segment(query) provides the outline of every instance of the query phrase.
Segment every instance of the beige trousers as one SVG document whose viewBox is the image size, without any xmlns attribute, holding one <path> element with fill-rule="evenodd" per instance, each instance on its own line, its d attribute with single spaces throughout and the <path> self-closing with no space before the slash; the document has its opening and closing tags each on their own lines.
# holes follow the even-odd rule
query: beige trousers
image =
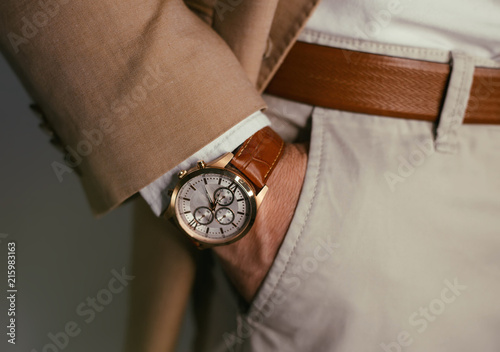
<svg viewBox="0 0 500 352">
<path fill-rule="evenodd" d="M 455 60 L 455 66 L 439 127 L 429 122 L 366 115 L 314 107 L 266 96 L 274 128 L 289 140 L 295 139 L 298 133 L 311 127 L 308 169 L 296 213 L 273 265 L 249 310 L 230 317 L 234 325 L 222 322 L 221 314 L 214 314 L 213 320 L 225 328 L 217 330 L 212 351 L 328 351 L 335 352 L 414 351 L 437 352 L 500 351 L 500 167 L 500 126 L 482 125 L 461 125 L 461 110 L 468 97 L 468 81 L 456 77 L 467 77 L 476 62 L 474 58 L 442 52 Z M 415 50 L 413 55 L 424 55 L 424 51 Z M 392 45 L 387 51 L 398 50 Z"/>
</svg>

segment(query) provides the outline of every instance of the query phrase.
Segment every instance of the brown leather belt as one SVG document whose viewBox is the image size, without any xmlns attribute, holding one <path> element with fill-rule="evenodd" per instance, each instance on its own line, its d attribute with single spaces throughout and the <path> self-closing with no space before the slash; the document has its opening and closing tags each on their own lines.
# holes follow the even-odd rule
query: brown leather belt
<svg viewBox="0 0 500 352">
<path fill-rule="evenodd" d="M 316 106 L 368 114 L 431 121 L 437 121 L 443 104 L 450 73 L 450 64 L 438 63 L 351 51 L 301 42 L 296 42 L 267 88 L 266 93 Z M 465 116 L 464 123 L 500 124 L 500 69 L 476 68 L 471 92 Z"/>
</svg>

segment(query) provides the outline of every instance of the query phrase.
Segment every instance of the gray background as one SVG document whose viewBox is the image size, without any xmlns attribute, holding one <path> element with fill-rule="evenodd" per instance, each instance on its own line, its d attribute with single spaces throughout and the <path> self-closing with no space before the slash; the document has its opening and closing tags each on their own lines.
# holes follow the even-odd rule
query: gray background
<svg viewBox="0 0 500 352">
<path fill-rule="evenodd" d="M 64 174 L 62 183 L 58 180 L 51 167 L 53 161 L 62 161 L 62 154 L 50 145 L 48 136 L 44 134 L 38 126 L 39 121 L 29 108 L 31 100 L 4 59 L 0 56 L 0 235 L 0 299 L 0 351 L 42 351 L 46 344 L 51 343 L 47 334 L 63 331 L 68 321 L 75 321 L 81 329 L 81 334 L 70 339 L 65 351 L 99 351 L 114 352 L 123 350 L 126 326 L 128 289 L 113 296 L 111 303 L 88 324 L 76 311 L 76 307 L 90 296 L 94 298 L 100 290 L 107 287 L 114 269 L 120 272 L 124 267 L 130 272 L 131 232 L 131 205 L 125 205 L 98 220 L 93 218 L 76 174 Z M 7 245 L 8 241 L 15 241 L 17 249 L 17 333 L 15 346 L 7 343 L 7 302 L 6 298 L 7 280 Z M 186 351 L 188 338 L 186 334 L 178 351 Z"/>
</svg>

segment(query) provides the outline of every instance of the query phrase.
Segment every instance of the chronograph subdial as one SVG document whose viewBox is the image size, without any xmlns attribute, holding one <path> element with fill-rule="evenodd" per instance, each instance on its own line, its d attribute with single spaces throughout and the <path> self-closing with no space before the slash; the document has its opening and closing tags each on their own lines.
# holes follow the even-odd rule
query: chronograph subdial
<svg viewBox="0 0 500 352">
<path fill-rule="evenodd" d="M 214 194 L 214 199 L 216 204 L 218 204 L 222 206 L 226 206 L 230 205 L 233 201 L 234 199 L 234 195 L 232 191 L 228 188 L 224 187 L 217 189 Z"/>
<path fill-rule="evenodd" d="M 201 224 L 202 225 L 206 225 L 210 224 L 213 220 L 213 212 L 207 207 L 203 207 L 203 206 L 197 208 L 194 213 L 194 217 L 197 223 Z"/>
<path fill-rule="evenodd" d="M 210 246 L 230 242 L 247 233 L 255 218 L 256 208 L 255 196 L 250 187 L 241 177 L 226 170 L 204 168 L 194 171 L 190 174 L 183 177 L 180 183 L 173 192 L 173 210 L 180 226 L 195 240 Z"/>
<path fill-rule="evenodd" d="M 228 208 L 224 207 L 219 209 L 215 212 L 215 216 L 218 222 L 223 225 L 227 225 L 232 223 L 234 219 L 234 214 L 232 210 Z"/>
</svg>

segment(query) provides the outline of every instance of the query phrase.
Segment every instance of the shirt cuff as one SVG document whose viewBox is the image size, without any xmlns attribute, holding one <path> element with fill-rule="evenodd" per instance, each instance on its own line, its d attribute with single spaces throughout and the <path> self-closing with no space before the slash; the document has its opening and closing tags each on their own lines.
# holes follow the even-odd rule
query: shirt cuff
<svg viewBox="0 0 500 352">
<path fill-rule="evenodd" d="M 210 161 L 214 160 L 225 153 L 233 151 L 249 137 L 261 129 L 270 125 L 269 119 L 259 110 L 243 120 L 219 137 L 188 158 L 156 180 L 147 186 L 140 190 L 140 194 L 146 201 L 157 216 L 160 216 L 167 207 L 170 201 L 170 197 L 165 190 L 169 189 L 173 189 L 178 181 L 177 176 L 178 172 L 182 170 L 187 170 L 193 167 L 198 160 Z"/>
</svg>

